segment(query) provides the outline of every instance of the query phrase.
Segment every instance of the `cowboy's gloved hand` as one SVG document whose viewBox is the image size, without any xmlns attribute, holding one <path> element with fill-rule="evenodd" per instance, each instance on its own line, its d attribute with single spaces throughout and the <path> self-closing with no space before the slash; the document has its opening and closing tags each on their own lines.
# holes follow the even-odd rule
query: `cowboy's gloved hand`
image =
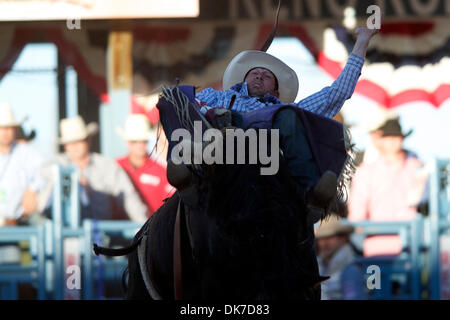
<svg viewBox="0 0 450 320">
<path fill-rule="evenodd" d="M 382 13 L 379 19 L 379 25 L 377 26 L 374 25 L 369 28 L 367 27 L 357 27 L 355 31 L 355 33 L 357 36 L 355 44 L 353 49 L 352 52 L 353 53 L 364 59 L 365 58 L 367 49 L 372 38 L 372 37 L 378 33 L 381 27 L 383 19 L 383 15 Z"/>
<path fill-rule="evenodd" d="M 207 111 L 205 115 L 207 119 L 211 124 L 214 127 L 220 129 L 231 126 L 232 122 L 231 111 L 227 109 L 218 107 L 220 108 L 214 108 Z"/>
<path fill-rule="evenodd" d="M 363 39 L 369 41 L 373 36 L 379 32 L 379 29 L 373 28 L 375 29 L 371 29 L 364 27 L 357 27 L 355 31 L 355 35 L 356 34 L 358 38 Z"/>
</svg>

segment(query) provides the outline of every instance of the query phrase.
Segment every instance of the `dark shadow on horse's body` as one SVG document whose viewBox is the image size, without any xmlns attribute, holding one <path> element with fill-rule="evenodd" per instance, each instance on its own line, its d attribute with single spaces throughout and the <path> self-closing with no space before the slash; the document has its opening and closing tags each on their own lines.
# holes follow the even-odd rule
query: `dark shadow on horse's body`
<svg viewBox="0 0 450 320">
<path fill-rule="evenodd" d="M 215 165 L 207 168 L 206 173 L 199 186 L 200 205 L 196 208 L 185 206 L 185 214 L 181 216 L 181 228 L 183 299 L 215 300 L 228 298 L 245 299 L 320 299 L 320 285 L 316 285 L 320 280 L 314 248 L 313 226 L 306 226 L 306 209 L 302 200 L 294 193 L 286 165 L 281 157 L 279 173 L 272 176 L 260 175 L 260 165 Z M 149 268 L 154 286 L 163 299 L 174 299 L 173 236 L 179 197 L 177 192 L 154 214 L 148 230 L 146 263 Z M 138 254 L 136 250 L 129 255 L 129 275 L 127 299 L 141 299 L 150 298 L 143 280 L 138 260 Z M 138 238 L 145 228 L 148 222 L 135 237 Z"/>
</svg>

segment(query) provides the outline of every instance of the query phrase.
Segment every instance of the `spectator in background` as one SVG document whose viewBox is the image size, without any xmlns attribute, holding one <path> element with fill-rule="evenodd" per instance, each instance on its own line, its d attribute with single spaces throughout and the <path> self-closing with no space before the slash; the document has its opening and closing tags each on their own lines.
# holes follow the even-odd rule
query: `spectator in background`
<svg viewBox="0 0 450 320">
<path fill-rule="evenodd" d="M 370 220 L 379 222 L 396 221 L 406 221 L 414 219 L 417 214 L 417 207 L 424 198 L 424 192 L 427 180 L 427 175 L 422 163 L 413 153 L 403 149 L 402 145 L 404 140 L 412 131 L 403 134 L 398 117 L 388 116 L 382 124 L 370 132 L 371 138 L 377 151 L 377 156 L 370 161 L 363 161 L 356 172 L 351 185 L 349 204 L 349 211 L 348 220 L 353 221 Z M 387 255 L 395 255 L 401 253 L 402 245 L 399 237 L 395 235 L 387 235 L 385 236 L 375 236 L 366 238 L 363 245 L 364 256 Z"/>
<path fill-rule="evenodd" d="M 8 104 L 0 103 L 0 221 L 0 225 L 33 224 L 38 222 L 33 214 L 37 212 L 37 193 L 46 185 L 38 173 L 44 160 L 40 154 L 31 147 L 25 144 L 15 142 L 16 131 L 20 124 L 14 118 L 13 112 Z"/>
<path fill-rule="evenodd" d="M 147 144 L 152 135 L 147 117 L 142 114 L 132 114 L 127 117 L 125 124 L 125 128 L 117 128 L 118 134 L 126 141 L 129 151 L 128 155 L 116 160 L 119 164 L 128 174 L 142 198 L 147 204 L 149 216 L 155 212 L 163 203 L 163 200 L 172 195 L 174 188 L 168 183 L 166 175 L 166 168 L 148 155 L 147 150 Z"/>
<path fill-rule="evenodd" d="M 356 165 L 363 163 L 361 162 L 370 163 L 376 161 L 379 155 L 379 148 L 378 143 L 380 140 L 379 128 L 388 120 L 394 120 L 399 118 L 398 114 L 389 110 L 382 106 L 378 105 L 374 113 L 370 114 L 367 120 L 368 122 L 362 125 L 359 129 L 366 133 L 366 131 L 369 135 L 369 142 L 366 147 L 365 150 L 357 152 L 354 156 Z"/>
<path fill-rule="evenodd" d="M 114 160 L 105 157 L 97 153 L 90 152 L 90 139 L 98 130 L 97 124 L 93 123 L 86 125 L 84 121 L 80 116 L 70 118 L 62 119 L 60 123 L 60 130 L 61 134 L 60 143 L 64 145 L 65 153 L 58 155 L 56 161 L 60 166 L 70 166 L 75 165 L 79 171 L 80 183 L 81 187 L 80 192 L 81 218 L 102 219 L 104 220 L 129 218 L 131 220 L 138 222 L 146 221 L 147 209 L 145 205 L 141 200 L 133 185 L 127 175 L 117 164 Z M 43 168 L 43 175 L 51 182 L 51 162 Z"/>
<path fill-rule="evenodd" d="M 322 221 L 316 231 L 316 237 L 318 252 L 318 257 L 319 271 L 322 276 L 329 276 L 330 278 L 321 284 L 322 292 L 322 299 L 327 300 L 361 300 L 366 299 L 364 283 L 364 276 L 360 266 L 355 260 L 355 253 L 350 243 L 349 239 L 354 227 L 350 225 L 344 225 L 337 216 L 332 216 L 326 220 Z"/>
</svg>

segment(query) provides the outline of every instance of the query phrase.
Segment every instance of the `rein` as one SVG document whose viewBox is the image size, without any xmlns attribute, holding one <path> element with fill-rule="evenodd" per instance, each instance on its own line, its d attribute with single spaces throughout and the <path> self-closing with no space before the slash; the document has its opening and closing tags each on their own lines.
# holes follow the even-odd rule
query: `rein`
<svg viewBox="0 0 450 320">
<path fill-rule="evenodd" d="M 116 249 L 101 247 L 94 243 L 94 252 L 96 255 L 115 256 L 122 256 L 130 254 L 137 249 L 138 253 L 138 259 L 141 272 L 146 288 L 151 298 L 155 300 L 162 300 L 162 297 L 156 289 L 152 281 L 151 273 L 146 263 L 146 255 L 148 255 L 147 246 L 148 233 L 152 221 L 151 217 L 146 228 L 139 238 L 129 246 L 124 248 Z M 184 206 L 180 198 L 178 206 L 174 228 L 173 262 L 174 272 L 174 284 L 175 300 L 182 300 L 182 270 L 181 247 L 181 233 L 180 220 L 182 219 L 181 214 L 184 214 Z M 190 239 L 191 237 L 190 233 L 188 229 Z"/>
<path fill-rule="evenodd" d="M 175 300 L 182 300 L 182 270 L 181 247 L 181 240 L 180 221 L 181 217 L 180 216 L 181 208 L 184 207 L 180 198 L 177 211 L 174 229 L 173 257 L 174 277 L 174 284 Z"/>
<path fill-rule="evenodd" d="M 129 246 L 124 248 L 116 249 L 101 247 L 94 243 L 93 248 L 94 252 L 97 256 L 99 255 L 112 256 L 122 256 L 127 255 L 131 253 L 137 249 L 138 255 L 138 260 L 141 273 L 147 290 L 150 296 L 154 300 L 162 300 L 161 296 L 156 289 L 152 281 L 151 273 L 149 269 L 146 265 L 147 245 L 147 241 L 149 229 L 153 219 L 151 218 L 154 216 L 151 216 L 145 228 L 140 236 Z"/>
</svg>

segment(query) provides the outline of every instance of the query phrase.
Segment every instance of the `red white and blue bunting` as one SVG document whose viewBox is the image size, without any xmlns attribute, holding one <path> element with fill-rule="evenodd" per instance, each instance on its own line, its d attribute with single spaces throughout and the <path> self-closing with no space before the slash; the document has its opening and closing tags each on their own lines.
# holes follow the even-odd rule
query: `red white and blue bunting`
<svg viewBox="0 0 450 320">
<path fill-rule="evenodd" d="M 133 112 L 146 112 L 154 123 L 158 116 L 151 112 L 153 105 L 149 105 L 151 99 L 143 99 L 163 84 L 171 86 L 179 79 L 180 83 L 196 85 L 200 88 L 210 86 L 220 89 L 223 72 L 231 59 L 242 50 L 260 48 L 272 27 L 272 21 L 265 20 L 217 21 L 192 20 L 181 22 L 150 22 L 135 23 L 133 30 L 133 92 L 135 96 L 131 105 Z M 357 92 L 388 108 L 392 108 L 409 102 L 426 101 L 438 108 L 450 95 L 450 18 L 434 17 L 433 19 L 399 20 L 385 21 L 379 35 L 371 42 L 360 80 L 356 88 Z M 39 36 L 56 45 L 63 60 L 74 67 L 81 79 L 105 101 L 107 101 L 106 60 L 108 30 L 104 28 L 83 28 L 77 31 L 69 30 L 62 23 L 60 27 L 45 27 L 39 28 L 5 24 L 0 27 L 0 79 L 9 71 L 25 45 Z M 353 46 L 355 39 L 352 31 L 323 19 L 301 22 L 280 23 L 278 36 L 290 36 L 298 38 L 311 51 L 319 66 L 334 78 L 338 76 Z"/>
</svg>

